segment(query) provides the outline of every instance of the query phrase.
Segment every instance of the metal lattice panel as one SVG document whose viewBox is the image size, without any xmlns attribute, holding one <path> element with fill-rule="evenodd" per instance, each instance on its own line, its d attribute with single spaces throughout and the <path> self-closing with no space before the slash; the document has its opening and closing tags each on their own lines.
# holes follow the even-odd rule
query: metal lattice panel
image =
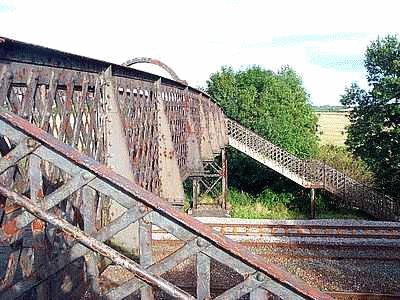
<svg viewBox="0 0 400 300">
<path fill-rule="evenodd" d="M 101 87 L 99 77 L 95 74 L 62 69 L 50 68 L 17 63 L 0 65 L 0 77 L 2 98 L 0 105 L 23 117 L 57 137 L 60 141 L 73 146 L 84 153 L 100 161 L 105 162 L 104 135 L 104 123 L 100 91 Z"/>
<path fill-rule="evenodd" d="M 187 124 L 188 112 L 184 106 L 187 105 L 185 97 L 185 91 L 172 87 L 165 86 L 161 86 L 160 89 L 161 98 L 164 103 L 165 111 L 168 119 L 176 156 L 176 157 L 181 174 L 182 178 L 186 172 L 187 167 Z"/>
<path fill-rule="evenodd" d="M 160 187 L 158 159 L 158 137 L 157 102 L 154 96 L 154 84 L 150 82 L 130 79 L 120 77 L 116 77 L 116 91 L 121 117 L 122 118 L 129 149 L 130 157 L 133 168 L 135 182 L 144 188 L 157 194 Z"/>
</svg>

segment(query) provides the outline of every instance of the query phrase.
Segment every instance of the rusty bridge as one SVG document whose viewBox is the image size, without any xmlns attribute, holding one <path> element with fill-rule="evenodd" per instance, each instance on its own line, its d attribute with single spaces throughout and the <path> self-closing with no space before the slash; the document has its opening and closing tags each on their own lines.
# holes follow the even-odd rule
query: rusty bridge
<svg viewBox="0 0 400 300">
<path fill-rule="evenodd" d="M 174 73 L 170 79 L 130 68 L 131 64 L 139 62 L 156 63 L 168 71 L 173 71 L 160 62 L 144 58 L 131 60 L 123 66 L 3 38 L 0 38 L 0 182 L 1 224 L 0 299 L 136 299 L 172 298 L 183 299 L 238 299 L 247 295 L 252 299 L 331 299 L 327 295 L 307 285 L 282 269 L 249 252 L 242 246 L 181 211 L 184 203 L 184 181 L 191 180 L 193 188 L 193 212 L 196 213 L 198 195 L 202 193 L 222 193 L 218 205 L 223 208 L 226 204 L 227 182 L 227 164 L 226 147 L 232 146 L 304 187 L 312 189 L 324 189 L 334 194 L 343 203 L 363 210 L 379 219 L 399 220 L 398 202 L 357 182 L 332 168 L 316 161 L 301 161 L 225 116 L 221 108 L 205 93 L 189 86 Z M 177 282 L 167 280 L 163 276 L 191 257 L 195 258 L 195 275 L 194 290 L 183 290 Z M 153 226 L 181 241 L 181 247 L 174 252 L 158 259 L 152 253 L 152 230 Z M 217 293 L 213 289 L 213 282 L 218 281 L 218 276 L 212 270 L 212 261 L 237 274 L 236 281 Z M 110 266 L 118 266 L 133 275 L 121 284 L 108 287 L 101 276 Z"/>
</svg>

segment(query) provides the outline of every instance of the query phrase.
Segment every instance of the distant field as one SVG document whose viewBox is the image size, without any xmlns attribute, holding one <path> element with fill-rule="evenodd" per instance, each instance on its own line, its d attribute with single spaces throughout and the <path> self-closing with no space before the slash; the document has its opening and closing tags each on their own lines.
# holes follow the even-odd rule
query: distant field
<svg viewBox="0 0 400 300">
<path fill-rule="evenodd" d="M 347 136 L 347 132 L 345 127 L 349 125 L 350 123 L 348 116 L 348 112 L 316 112 L 318 119 L 318 135 L 320 138 L 322 144 L 343 145 L 345 141 Z"/>
</svg>

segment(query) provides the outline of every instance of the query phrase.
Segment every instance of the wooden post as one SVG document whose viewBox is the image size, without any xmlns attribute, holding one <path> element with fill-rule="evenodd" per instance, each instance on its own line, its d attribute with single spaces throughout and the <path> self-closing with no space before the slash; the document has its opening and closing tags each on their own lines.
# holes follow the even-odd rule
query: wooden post
<svg viewBox="0 0 400 300">
<path fill-rule="evenodd" d="M 315 199 L 315 189 L 313 188 L 312 187 L 310 191 L 311 205 L 311 219 L 315 219 L 316 202 Z"/>
</svg>

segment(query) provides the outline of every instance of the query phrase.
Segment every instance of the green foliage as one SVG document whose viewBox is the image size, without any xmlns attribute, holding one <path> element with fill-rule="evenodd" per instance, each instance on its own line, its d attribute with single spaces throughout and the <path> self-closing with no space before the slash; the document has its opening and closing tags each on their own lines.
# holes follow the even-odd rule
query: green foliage
<svg viewBox="0 0 400 300">
<path fill-rule="evenodd" d="M 400 42 L 397 36 L 386 36 L 371 43 L 366 52 L 365 63 L 370 90 L 364 90 L 354 83 L 347 89 L 341 99 L 341 104 L 353 107 L 350 116 L 351 125 L 348 130 L 348 137 L 346 143 L 354 154 L 364 160 L 369 167 L 376 172 L 376 183 L 382 187 L 386 193 L 397 197 L 400 193 L 400 70 Z"/>
<path fill-rule="evenodd" d="M 361 159 L 357 158 L 350 152 L 344 147 L 340 146 L 326 145 L 321 145 L 318 153 L 316 158 L 324 162 L 334 168 L 340 171 L 350 177 L 360 182 L 364 183 L 368 185 L 373 185 L 374 181 L 374 175 L 368 168 L 365 163 Z"/>
<path fill-rule="evenodd" d="M 304 219 L 308 218 L 310 210 L 310 200 L 308 193 L 300 193 L 278 192 L 268 188 L 256 196 L 244 192 L 240 192 L 236 190 L 230 190 L 229 195 L 229 204 L 231 207 L 231 216 L 237 218 L 266 219 Z M 338 209 L 333 207 L 321 194 L 317 193 L 316 197 L 317 207 L 317 218 L 348 219 L 353 219 L 366 218 L 366 216 L 356 211 L 348 209 Z"/>
<path fill-rule="evenodd" d="M 291 208 L 290 204 L 293 200 L 293 195 L 289 193 L 276 193 L 269 189 L 267 189 L 257 196 L 235 190 L 231 190 L 229 194 L 229 202 L 231 206 L 231 216 L 238 218 L 248 218 L 257 219 L 261 218 L 268 219 L 297 219 L 306 217 L 299 210 Z"/>
<path fill-rule="evenodd" d="M 291 68 L 285 67 L 276 73 L 257 66 L 252 66 L 247 69 L 236 71 L 229 67 L 224 67 L 219 71 L 213 74 L 208 82 L 208 92 L 224 110 L 228 117 L 232 118 L 300 158 L 306 158 L 314 156 L 317 151 L 317 142 L 316 131 L 317 117 L 308 101 L 308 96 L 303 87 L 301 79 Z M 254 193 L 259 193 L 268 185 L 281 180 L 287 183 L 288 181 L 272 171 L 262 166 L 238 151 L 229 150 L 229 176 L 230 184 L 239 189 Z"/>
<path fill-rule="evenodd" d="M 316 128 L 317 118 L 308 100 L 308 96 L 303 86 L 300 77 L 290 67 L 285 67 L 276 73 L 257 66 L 253 66 L 243 70 L 236 71 L 228 67 L 223 67 L 220 71 L 213 74 L 208 82 L 208 92 L 224 110 L 228 117 L 235 119 L 245 126 L 253 130 L 262 136 L 300 158 L 312 157 L 316 153 L 317 147 Z"/>
</svg>

